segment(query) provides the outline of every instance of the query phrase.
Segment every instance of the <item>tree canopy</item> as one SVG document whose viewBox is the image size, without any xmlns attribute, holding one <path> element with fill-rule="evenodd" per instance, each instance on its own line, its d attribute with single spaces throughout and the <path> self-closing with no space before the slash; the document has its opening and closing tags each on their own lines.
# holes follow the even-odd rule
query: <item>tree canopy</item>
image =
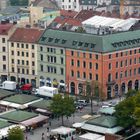
<svg viewBox="0 0 140 140">
<path fill-rule="evenodd" d="M 24 140 L 24 134 L 22 130 L 22 128 L 21 130 L 19 126 L 15 126 L 17 127 L 13 127 L 13 128 L 8 130 L 8 140 Z"/>
<path fill-rule="evenodd" d="M 62 126 L 63 124 L 63 118 L 64 116 L 68 117 L 75 112 L 75 107 L 73 98 L 68 96 L 69 95 L 65 95 L 64 97 L 60 94 L 56 94 L 52 99 L 52 103 L 50 107 L 50 108 L 54 114 L 58 115 L 56 116 L 61 116 L 62 118 Z"/>
<path fill-rule="evenodd" d="M 127 98 L 118 104 L 115 108 L 116 112 L 115 113 L 116 118 L 117 116 L 117 121 L 120 126 L 127 127 L 131 127 L 133 125 L 140 126 L 140 93 L 137 91 L 138 92 L 134 91 L 135 92 L 129 91 L 127 96 L 126 96 Z"/>
</svg>

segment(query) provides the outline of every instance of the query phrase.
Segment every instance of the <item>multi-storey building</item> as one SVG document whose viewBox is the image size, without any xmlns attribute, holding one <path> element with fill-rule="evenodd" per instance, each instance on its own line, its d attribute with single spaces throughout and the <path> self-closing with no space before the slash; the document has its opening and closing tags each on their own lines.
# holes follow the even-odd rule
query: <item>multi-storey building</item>
<svg viewBox="0 0 140 140">
<path fill-rule="evenodd" d="M 60 87 L 61 90 L 64 90 L 65 88 L 65 66 L 66 62 L 65 55 L 65 49 L 66 48 L 57 46 L 57 45 L 57 43 L 61 40 L 58 38 L 46 38 L 46 36 L 49 36 L 50 32 L 45 32 L 42 37 L 41 37 L 39 41 L 38 54 L 38 77 L 40 77 L 40 85 L 44 85 L 56 87 Z M 52 41 L 55 40 L 54 42 L 56 45 L 52 46 L 53 45 L 49 45 L 49 42 L 53 42 Z M 65 40 L 62 40 L 62 43 L 65 42 Z"/>
<path fill-rule="evenodd" d="M 7 43 L 10 36 L 13 32 L 14 28 L 13 24 L 9 24 L 10 23 L 6 24 L 0 24 L 0 60 L 1 64 L 0 71 L 0 82 L 2 82 L 8 79 L 9 70 L 8 67 L 8 58 L 9 60 L 8 55 L 8 43 Z"/>
<path fill-rule="evenodd" d="M 42 30 L 29 28 L 17 28 L 13 34 L 11 36 L 9 40 L 9 72 L 10 80 L 19 82 L 20 83 L 31 83 L 34 85 L 36 85 L 37 75 L 37 51 L 38 47 L 37 42 L 42 33 Z"/>
<path fill-rule="evenodd" d="M 65 31 L 61 31 L 49 29 L 48 28 L 40 39 L 47 45 L 45 46 L 52 46 L 49 48 L 54 48 L 58 47 L 61 48 L 65 48 L 65 53 L 61 56 L 65 56 L 66 68 L 66 73 L 64 78 L 66 78 L 65 83 L 67 86 L 67 90 L 72 94 L 83 94 L 84 86 L 86 81 L 96 81 L 100 84 L 104 98 L 109 98 L 115 96 L 121 95 L 131 89 L 139 89 L 140 87 L 140 40 L 139 33 L 140 35 L 140 30 L 123 32 L 113 33 L 115 34 L 92 35 L 94 34 L 78 33 Z M 52 74 L 57 79 L 57 74 Z"/>
</svg>

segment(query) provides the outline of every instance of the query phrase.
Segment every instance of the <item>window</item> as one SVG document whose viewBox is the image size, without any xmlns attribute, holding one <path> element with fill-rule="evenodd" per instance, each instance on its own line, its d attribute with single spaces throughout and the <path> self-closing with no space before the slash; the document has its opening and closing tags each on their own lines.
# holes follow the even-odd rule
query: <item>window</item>
<svg viewBox="0 0 140 140">
<path fill-rule="evenodd" d="M 128 51 L 126 51 L 125 53 L 126 57 L 128 55 Z"/>
<path fill-rule="evenodd" d="M 86 73 L 84 71 L 83 73 L 83 77 L 85 80 L 86 76 Z"/>
<path fill-rule="evenodd" d="M 83 58 L 86 58 L 86 53 L 83 53 Z"/>
<path fill-rule="evenodd" d="M 98 74 L 96 74 L 96 79 L 94 80 L 98 81 Z"/>
<path fill-rule="evenodd" d="M 33 60 L 32 62 L 32 66 L 35 66 L 35 62 Z"/>
<path fill-rule="evenodd" d="M 98 69 L 98 63 L 96 63 L 95 68 L 97 71 Z"/>
<path fill-rule="evenodd" d="M 126 58 L 125 62 L 125 66 L 127 66 L 128 63 L 126 62 L 128 62 Z"/>
<path fill-rule="evenodd" d="M 24 52 L 22 52 L 22 56 L 24 56 Z"/>
<path fill-rule="evenodd" d="M 26 61 L 26 65 L 29 65 L 29 61 Z"/>
<path fill-rule="evenodd" d="M 139 64 L 140 62 L 140 56 L 139 58 Z"/>
<path fill-rule="evenodd" d="M 123 61 L 121 61 L 120 66 L 121 67 L 123 67 Z"/>
<path fill-rule="evenodd" d="M 69 8 L 71 8 L 71 5 L 69 5 Z M 69 0 L 69 1 L 70 1 L 71 0 Z"/>
<path fill-rule="evenodd" d="M 32 49 L 34 49 L 34 45 L 32 45 Z"/>
<path fill-rule="evenodd" d="M 6 70 L 6 65 L 4 63 L 3 68 L 3 70 Z"/>
<path fill-rule="evenodd" d="M 140 50 L 139 48 L 139 52 L 140 54 Z"/>
<path fill-rule="evenodd" d="M 89 62 L 89 68 L 92 69 L 92 62 Z"/>
<path fill-rule="evenodd" d="M 121 56 L 123 56 L 123 52 L 121 52 Z"/>
<path fill-rule="evenodd" d="M 111 82 L 112 80 L 112 76 L 109 72 L 108 77 L 108 82 Z"/>
<path fill-rule="evenodd" d="M 74 51 L 71 51 L 71 56 L 74 56 Z"/>
<path fill-rule="evenodd" d="M 81 72 L 77 71 L 77 78 L 80 78 L 80 73 Z"/>
<path fill-rule="evenodd" d="M 98 60 L 98 54 L 95 55 L 96 60 Z"/>
<path fill-rule="evenodd" d="M 40 70 L 43 71 L 43 65 L 40 65 Z"/>
<path fill-rule="evenodd" d="M 74 77 L 74 71 L 72 69 L 71 74 L 71 76 Z"/>
<path fill-rule="evenodd" d="M 17 63 L 18 64 L 20 64 L 20 60 L 18 58 Z"/>
<path fill-rule="evenodd" d="M 24 65 L 24 60 L 22 60 L 22 65 Z"/>
<path fill-rule="evenodd" d="M 41 45 L 40 47 L 40 51 L 43 51 L 43 47 Z"/>
<path fill-rule="evenodd" d="M 50 50 L 50 48 L 47 48 L 47 52 L 51 51 Z"/>
<path fill-rule="evenodd" d="M 111 69 L 111 63 L 109 63 L 108 69 Z"/>
<path fill-rule="evenodd" d="M 11 46 L 12 47 L 14 47 L 14 43 L 12 41 Z"/>
<path fill-rule="evenodd" d="M 19 48 L 19 43 L 17 43 L 17 48 Z"/>
<path fill-rule="evenodd" d="M 110 55 L 109 53 L 109 59 L 113 58 L 112 57 L 111 53 Z"/>
<path fill-rule="evenodd" d="M 6 47 L 3 46 L 2 48 L 2 52 L 6 52 Z"/>
<path fill-rule="evenodd" d="M 86 68 L 86 63 L 87 62 L 83 61 L 83 67 Z"/>
<path fill-rule="evenodd" d="M 115 78 L 118 79 L 118 72 L 116 72 Z"/>
<path fill-rule="evenodd" d="M 18 73 L 20 73 L 20 68 L 17 69 Z"/>
<path fill-rule="evenodd" d="M 30 56 L 29 55 L 28 51 L 27 53 L 26 51 L 26 57 Z"/>
<path fill-rule="evenodd" d="M 132 50 L 130 50 L 130 55 L 132 55 Z"/>
<path fill-rule="evenodd" d="M 29 74 L 29 69 L 26 69 L 26 74 Z"/>
<path fill-rule="evenodd" d="M 61 54 L 63 54 L 63 49 L 60 50 Z"/>
<path fill-rule="evenodd" d="M 14 51 L 11 51 L 11 55 L 14 55 Z"/>
<path fill-rule="evenodd" d="M 71 1 L 72 0 L 69 0 L 69 4 Z"/>
<path fill-rule="evenodd" d="M 74 60 L 72 58 L 71 62 L 71 66 L 74 66 Z"/>
<path fill-rule="evenodd" d="M 21 44 L 21 47 L 24 48 L 24 44 Z"/>
<path fill-rule="evenodd" d="M 28 49 L 28 44 L 26 44 L 26 49 Z"/>
<path fill-rule="evenodd" d="M 32 57 L 33 59 L 35 55 L 33 54 L 35 53 L 32 53 Z"/>
<path fill-rule="evenodd" d="M 136 48 L 134 51 L 134 54 L 138 53 L 137 52 Z"/>
<path fill-rule="evenodd" d="M 136 67 L 134 70 L 134 75 L 136 75 Z"/>
<path fill-rule="evenodd" d="M 80 57 L 80 52 L 77 52 L 77 57 Z"/>
<path fill-rule="evenodd" d="M 118 53 L 116 53 L 116 57 L 118 57 Z"/>
<path fill-rule="evenodd" d="M 132 76 L 132 70 L 130 68 L 129 73 L 129 75 Z"/>
<path fill-rule="evenodd" d="M 43 61 L 43 56 L 44 55 L 40 54 L 40 60 Z"/>
<path fill-rule="evenodd" d="M 4 54 L 3 59 L 3 61 L 6 61 L 6 56 Z"/>
<path fill-rule="evenodd" d="M 64 69 L 62 68 L 60 68 L 61 75 L 64 75 Z"/>
<path fill-rule="evenodd" d="M 5 38 L 2 38 L 2 43 L 5 43 Z"/>
<path fill-rule="evenodd" d="M 64 64 L 64 60 L 62 56 L 61 59 L 61 64 Z"/>
<path fill-rule="evenodd" d="M 138 74 L 140 74 L 140 66 L 138 69 Z"/>
<path fill-rule="evenodd" d="M 137 62 L 135 57 L 134 60 L 134 64 L 138 63 Z"/>
<path fill-rule="evenodd" d="M 18 50 L 17 55 L 20 56 L 20 52 Z"/>
<path fill-rule="evenodd" d="M 92 54 L 89 54 L 89 58 L 92 59 Z"/>
<path fill-rule="evenodd" d="M 89 73 L 89 79 L 92 80 L 92 73 Z"/>
<path fill-rule="evenodd" d="M 32 75 L 35 75 L 35 70 L 32 70 Z"/>
<path fill-rule="evenodd" d="M 127 77 L 128 76 L 127 69 L 125 72 L 125 77 Z"/>
<path fill-rule="evenodd" d="M 15 72 L 14 67 L 12 67 L 12 72 Z"/>
<path fill-rule="evenodd" d="M 77 60 L 77 67 L 80 67 L 80 62 L 81 61 Z"/>
<path fill-rule="evenodd" d="M 116 62 L 116 68 L 118 68 L 118 62 Z"/>
<path fill-rule="evenodd" d="M 14 59 L 12 59 L 12 64 L 14 64 Z"/>
<path fill-rule="evenodd" d="M 132 60 L 131 58 L 129 64 L 131 65 L 132 64 Z"/>
</svg>

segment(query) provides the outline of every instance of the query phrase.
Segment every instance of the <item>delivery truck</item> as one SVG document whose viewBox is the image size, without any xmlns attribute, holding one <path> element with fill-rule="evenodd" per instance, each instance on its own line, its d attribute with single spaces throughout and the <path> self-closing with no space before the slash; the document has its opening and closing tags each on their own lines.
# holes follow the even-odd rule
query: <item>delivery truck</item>
<svg viewBox="0 0 140 140">
<path fill-rule="evenodd" d="M 0 87 L 2 89 L 13 91 L 17 89 L 16 88 L 17 83 L 13 81 L 4 81 Z"/>
<path fill-rule="evenodd" d="M 53 87 L 41 86 L 43 87 L 38 87 L 40 88 L 36 89 L 35 94 L 41 96 L 48 97 L 52 98 L 55 94 L 58 94 L 58 89 Z"/>
</svg>

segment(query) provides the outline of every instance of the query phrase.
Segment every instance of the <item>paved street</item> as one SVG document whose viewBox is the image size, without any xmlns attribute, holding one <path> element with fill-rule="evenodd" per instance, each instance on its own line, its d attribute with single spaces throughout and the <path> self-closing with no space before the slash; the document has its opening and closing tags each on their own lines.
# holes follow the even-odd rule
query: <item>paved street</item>
<svg viewBox="0 0 140 140">
<path fill-rule="evenodd" d="M 47 128 L 48 126 L 50 130 L 51 129 L 61 126 L 61 117 L 60 119 L 56 119 L 50 120 L 51 122 L 51 126 L 49 126 L 49 123 L 44 125 L 44 126 L 35 130 L 34 129 L 34 134 L 28 133 L 25 134 L 25 137 L 26 135 L 28 139 L 26 140 L 41 140 L 41 136 L 43 132 L 45 135 L 45 140 L 47 140 Z M 68 118 L 68 120 L 65 116 L 64 121 L 64 125 L 67 126 L 73 126 L 71 125 L 75 122 L 80 122 L 85 121 L 80 117 L 86 114 L 90 114 L 91 109 L 90 107 L 90 103 L 88 106 L 84 107 L 84 108 L 81 112 L 80 110 L 75 113 L 74 116 Z M 97 107 L 97 104 L 94 100 L 93 105 L 93 111 L 96 112 L 98 111 L 102 104 L 107 104 L 111 102 L 119 102 L 120 100 L 120 98 L 118 98 L 111 100 L 100 103 Z"/>
</svg>

